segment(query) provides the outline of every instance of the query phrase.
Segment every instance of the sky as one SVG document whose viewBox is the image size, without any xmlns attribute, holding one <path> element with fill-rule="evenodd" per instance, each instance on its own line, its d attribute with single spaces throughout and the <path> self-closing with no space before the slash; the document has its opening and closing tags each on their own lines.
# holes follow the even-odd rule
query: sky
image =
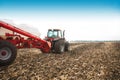
<svg viewBox="0 0 120 80">
<path fill-rule="evenodd" d="M 0 19 L 2 20 L 7 19 L 5 20 L 10 20 L 17 24 L 26 24 L 30 26 L 31 27 L 38 29 L 41 34 L 40 37 L 43 38 L 45 37 L 48 29 L 51 28 L 58 28 L 66 31 L 65 37 L 66 35 L 67 40 L 120 40 L 120 0 L 0 0 Z"/>
</svg>

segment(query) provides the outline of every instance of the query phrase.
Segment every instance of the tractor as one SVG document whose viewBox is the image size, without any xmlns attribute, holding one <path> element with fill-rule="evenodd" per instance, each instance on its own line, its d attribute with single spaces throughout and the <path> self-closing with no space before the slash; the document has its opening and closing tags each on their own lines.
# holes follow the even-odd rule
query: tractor
<svg viewBox="0 0 120 80">
<path fill-rule="evenodd" d="M 35 35 L 23 30 L 16 27 L 12 25 L 2 21 L 0 21 L 0 66 L 7 66 L 13 63 L 16 58 L 17 54 L 17 49 L 24 48 L 36 48 L 40 49 L 43 53 L 48 53 L 52 52 L 59 53 L 63 53 L 64 51 L 68 51 L 69 49 L 69 43 L 65 40 L 64 33 L 66 32 L 59 29 L 49 29 L 47 33 L 47 37 L 44 39 L 42 39 Z M 2 29 L 9 30 L 7 31 L 1 35 L 2 31 Z M 9 31 L 11 32 L 8 32 Z"/>
<path fill-rule="evenodd" d="M 64 36 L 65 36 L 65 30 L 63 31 L 59 29 L 48 29 L 47 36 L 46 38 L 45 36 L 45 40 L 51 42 L 51 51 L 54 52 L 59 53 L 63 53 L 64 51 L 68 51 L 69 49 L 69 42 L 67 41 L 66 40 Z"/>
</svg>

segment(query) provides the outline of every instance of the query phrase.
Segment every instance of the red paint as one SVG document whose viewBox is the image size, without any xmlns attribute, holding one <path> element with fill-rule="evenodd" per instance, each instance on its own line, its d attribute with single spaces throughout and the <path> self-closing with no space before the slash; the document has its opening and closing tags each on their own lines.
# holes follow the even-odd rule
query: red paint
<svg viewBox="0 0 120 80">
<path fill-rule="evenodd" d="M 40 38 L 30 33 L 20 29 L 14 26 L 9 24 L 2 21 L 0 21 L 0 27 L 6 28 L 7 29 L 11 31 L 13 31 L 13 33 L 12 34 L 8 33 L 5 33 L 5 36 L 8 37 L 16 37 L 13 39 L 9 38 L 5 39 L 7 40 L 17 47 L 18 48 L 25 48 L 23 47 L 32 48 L 37 48 L 41 49 L 42 52 L 46 53 L 50 52 L 51 48 L 51 43 L 47 41 L 43 40 Z M 28 39 L 24 39 L 24 38 L 20 36 L 23 35 L 27 37 L 28 37 Z M 1 38 L 0 38 L 1 41 L 3 39 Z M 15 34 L 16 33 L 18 34 Z"/>
<path fill-rule="evenodd" d="M 1 54 L 3 56 L 5 56 L 7 54 L 6 51 L 2 51 Z"/>
</svg>

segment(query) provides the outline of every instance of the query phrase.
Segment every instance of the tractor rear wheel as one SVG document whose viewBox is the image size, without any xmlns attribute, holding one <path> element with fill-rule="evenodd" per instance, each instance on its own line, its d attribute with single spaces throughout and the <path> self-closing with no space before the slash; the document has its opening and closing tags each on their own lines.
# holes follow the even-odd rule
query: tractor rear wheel
<svg viewBox="0 0 120 80">
<path fill-rule="evenodd" d="M 17 48 L 11 43 L 5 40 L 1 40 L 0 43 L 0 66 L 7 66 L 13 63 L 13 62 L 16 58 L 17 52 Z"/>
<path fill-rule="evenodd" d="M 55 42 L 54 49 L 56 53 L 63 53 L 65 49 L 65 44 L 64 40 L 57 40 L 59 41 Z"/>
<path fill-rule="evenodd" d="M 65 46 L 65 51 L 69 51 L 69 46 L 70 46 L 68 41 L 67 43 L 66 41 Z"/>
</svg>

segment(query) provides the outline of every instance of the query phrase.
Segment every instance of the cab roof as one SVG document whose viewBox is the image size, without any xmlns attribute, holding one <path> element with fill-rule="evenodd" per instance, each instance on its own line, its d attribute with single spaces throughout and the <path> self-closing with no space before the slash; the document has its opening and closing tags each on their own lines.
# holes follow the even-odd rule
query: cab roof
<svg viewBox="0 0 120 80">
<path fill-rule="evenodd" d="M 50 31 L 61 31 L 61 29 L 47 29 Z"/>
</svg>

